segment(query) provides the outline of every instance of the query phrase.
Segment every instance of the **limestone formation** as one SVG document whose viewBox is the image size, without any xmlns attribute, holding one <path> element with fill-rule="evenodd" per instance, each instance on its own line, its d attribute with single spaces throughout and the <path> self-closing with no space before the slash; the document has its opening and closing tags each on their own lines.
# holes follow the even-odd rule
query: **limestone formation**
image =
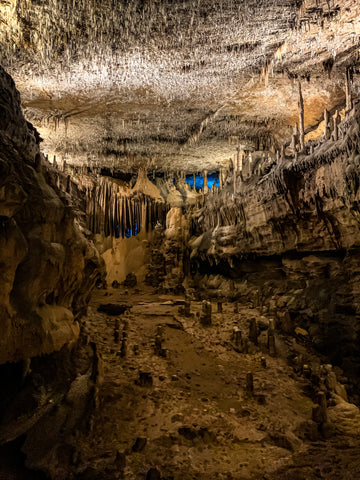
<svg viewBox="0 0 360 480">
<path fill-rule="evenodd" d="M 202 303 L 202 313 L 201 311 L 200 321 L 202 325 L 207 326 L 211 325 L 212 321 L 212 307 L 211 302 L 204 300 Z"/>
<path fill-rule="evenodd" d="M 96 281 L 102 274 L 102 262 L 89 237 L 71 210 L 71 202 L 46 173 L 35 169 L 39 156 L 39 147 L 31 133 L 21 113 L 19 96 L 10 77 L 0 67 L 0 108 L 5 115 L 1 117 L 0 133 L 1 197 L 0 203 L 1 233 L 0 239 L 1 289 L 0 307 L 2 315 L 0 350 L 0 363 L 20 360 L 60 350 L 64 345 L 73 343 L 79 336 L 79 317 L 85 312 L 91 291 Z"/>
<path fill-rule="evenodd" d="M 304 142 L 304 134 L 305 130 L 304 123 L 304 103 L 302 93 L 301 83 L 300 81 L 298 82 L 299 94 L 298 106 L 299 110 L 299 151 L 303 153 L 305 145 Z"/>
<path fill-rule="evenodd" d="M 326 398 L 325 393 L 323 392 L 319 392 L 317 396 L 317 400 L 318 406 L 314 407 L 312 417 L 315 422 L 322 424 L 328 421 L 327 411 Z"/>
<path fill-rule="evenodd" d="M 57 480 L 264 478 L 271 480 L 286 478 L 358 478 L 360 435 L 360 323 L 360 208 L 360 6 L 358 0 L 221 0 L 147 1 L 0 0 L 0 65 L 0 107 L 0 468 L 3 478 L 46 478 Z"/>
<path fill-rule="evenodd" d="M 246 390 L 249 394 L 253 394 L 254 390 L 253 379 L 253 374 L 251 373 L 247 373 L 246 376 Z"/>
<path fill-rule="evenodd" d="M 255 318 L 254 318 L 250 320 L 249 333 L 249 340 L 255 344 L 256 346 L 258 343 L 258 327 L 257 322 Z"/>
</svg>

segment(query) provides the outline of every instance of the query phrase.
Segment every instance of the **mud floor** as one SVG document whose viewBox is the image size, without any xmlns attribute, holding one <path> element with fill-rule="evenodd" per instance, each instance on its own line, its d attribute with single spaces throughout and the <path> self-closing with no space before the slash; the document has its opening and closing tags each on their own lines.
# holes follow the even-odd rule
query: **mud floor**
<svg viewBox="0 0 360 480">
<path fill-rule="evenodd" d="M 248 304 L 239 304 L 237 314 L 233 303 L 223 303 L 221 313 L 217 313 L 217 304 L 212 304 L 212 325 L 204 327 L 200 321 L 202 302 L 191 301 L 191 316 L 185 317 L 183 310 L 184 297 L 154 294 L 152 289 L 109 289 L 94 292 L 85 327 L 90 339 L 96 342 L 103 360 L 103 381 L 99 394 L 99 404 L 93 416 L 90 433 L 78 435 L 79 454 L 76 461 L 80 478 L 112 478 L 143 479 L 148 478 L 179 479 L 333 479 L 360 478 L 360 415 L 357 407 L 345 401 L 344 389 L 336 382 L 326 390 L 321 373 L 310 377 L 299 363 L 306 361 L 312 366 L 312 371 L 324 371 L 320 360 L 308 351 L 304 331 L 294 338 L 275 334 L 276 354 L 269 355 L 268 342 L 269 319 Z M 242 353 L 231 338 L 235 326 L 241 331 L 243 339 L 248 337 L 251 320 L 255 318 L 258 326 L 258 346 L 248 340 L 247 353 Z M 326 391 L 328 421 L 321 423 L 311 420 L 316 400 L 316 389 Z M 131 306 L 120 316 L 98 312 L 98 306 L 107 303 Z M 250 383 L 249 374 L 253 374 L 253 392 Z M 101 477 L 95 476 L 98 471 L 108 472 Z"/>
</svg>

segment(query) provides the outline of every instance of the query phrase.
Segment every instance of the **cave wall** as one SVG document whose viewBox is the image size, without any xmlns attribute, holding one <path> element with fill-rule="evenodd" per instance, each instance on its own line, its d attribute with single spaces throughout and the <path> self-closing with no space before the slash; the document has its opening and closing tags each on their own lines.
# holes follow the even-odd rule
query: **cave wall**
<svg viewBox="0 0 360 480">
<path fill-rule="evenodd" d="M 340 124 L 343 134 L 336 143 L 330 139 L 321 143 L 312 154 L 293 159 L 279 160 L 278 164 L 266 176 L 241 183 L 239 191 L 234 196 L 231 178 L 226 187 L 217 195 L 209 195 L 202 210 L 195 212 L 196 227 L 190 242 L 193 247 L 193 255 L 213 256 L 215 261 L 222 258 L 259 256 L 282 255 L 290 251 L 302 252 L 347 250 L 360 247 L 359 214 L 360 184 L 359 169 L 360 164 L 359 143 L 360 107 L 359 106 Z"/>
<path fill-rule="evenodd" d="M 76 319 L 85 311 L 91 291 L 98 276 L 102 274 L 103 264 L 91 240 L 73 211 L 71 196 L 61 191 L 53 181 L 54 177 L 47 172 L 39 147 L 40 139 L 35 129 L 25 121 L 20 108 L 20 97 L 10 76 L 0 66 L 0 251 L 0 363 L 25 359 L 59 350 L 64 345 L 75 341 L 79 334 L 79 325 Z"/>
<path fill-rule="evenodd" d="M 360 161 L 360 109 L 358 104 L 339 126 L 341 135 L 338 141 L 321 139 L 313 154 L 282 160 L 265 177 L 244 181 L 238 180 L 238 192 L 234 196 L 232 177 L 222 192 L 207 197 L 203 208 L 194 210 L 190 216 L 189 226 L 192 236 L 189 241 L 194 284 L 201 287 L 203 296 L 244 299 L 276 319 L 280 328 L 287 333 L 293 333 L 297 325 L 305 328 L 313 345 L 333 362 L 346 370 L 348 374 L 358 375 L 360 371 L 358 344 L 360 336 L 360 275 L 359 173 Z"/>
<path fill-rule="evenodd" d="M 138 235 L 127 238 L 109 238 L 104 244 L 104 239 L 101 239 L 101 244 L 106 245 L 110 244 L 101 255 L 105 262 L 107 275 L 106 278 L 108 284 L 112 284 L 112 281 L 123 282 L 128 274 L 135 273 L 138 282 L 143 282 L 147 273 L 149 260 L 149 242 L 151 242 L 153 236 L 152 231 L 148 232 L 144 228 Z"/>
</svg>

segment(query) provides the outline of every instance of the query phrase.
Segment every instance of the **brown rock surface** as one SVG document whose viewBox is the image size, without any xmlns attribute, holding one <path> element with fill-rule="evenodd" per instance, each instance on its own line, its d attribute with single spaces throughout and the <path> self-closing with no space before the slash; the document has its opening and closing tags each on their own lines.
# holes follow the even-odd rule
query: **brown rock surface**
<svg viewBox="0 0 360 480">
<path fill-rule="evenodd" d="M 70 198 L 63 194 L 52 181 L 53 177 L 39 166 L 42 160 L 36 138 L 21 114 L 19 95 L 10 77 L 0 67 L 0 109 L 2 113 L 0 128 L 0 166 L 1 170 L 0 185 L 0 302 L 1 318 L 0 363 L 24 359 L 59 350 L 64 345 L 75 341 L 79 334 L 78 316 L 85 311 L 91 290 L 101 272 L 101 261 L 89 238 L 83 234 L 77 219 L 71 209 Z"/>
<path fill-rule="evenodd" d="M 207 196 L 204 207 L 193 210 L 194 235 L 190 240 L 192 271 L 209 275 L 223 274 L 232 286 L 232 294 L 218 284 L 217 288 L 228 298 L 254 298 L 254 305 L 259 305 L 276 318 L 284 331 L 292 332 L 297 325 L 310 331 L 310 338 L 317 348 L 356 379 L 360 364 L 357 345 L 357 339 L 360 332 L 358 324 L 360 280 L 358 273 L 360 236 L 359 213 L 359 141 L 360 107 L 358 103 L 352 112 L 338 125 L 344 134 L 338 141 L 322 139 L 313 153 L 281 161 L 267 174 L 259 178 L 255 175 L 240 184 L 237 195 L 232 195 L 232 179 L 219 194 Z M 194 283 L 215 295 L 210 277 L 200 280 L 198 275 Z"/>
</svg>

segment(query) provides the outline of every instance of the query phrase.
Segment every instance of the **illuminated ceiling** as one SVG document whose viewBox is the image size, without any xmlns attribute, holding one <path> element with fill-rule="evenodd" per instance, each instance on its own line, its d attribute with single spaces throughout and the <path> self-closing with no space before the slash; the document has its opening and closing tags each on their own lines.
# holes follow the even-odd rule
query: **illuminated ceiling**
<svg viewBox="0 0 360 480">
<path fill-rule="evenodd" d="M 277 148 L 290 138 L 291 126 L 297 121 L 297 88 L 295 78 L 302 79 L 305 104 L 305 126 L 310 129 L 320 123 L 324 106 L 331 110 L 344 106 L 344 67 L 356 59 L 360 43 L 360 7 L 357 0 L 306 0 L 218 0 L 173 1 L 155 0 L 122 1 L 108 0 L 0 0 L 0 22 L 1 62 L 14 78 L 21 93 L 26 115 L 40 131 L 44 139 L 44 151 L 73 163 L 101 163 L 127 170 L 145 164 L 151 168 L 192 171 L 215 168 L 228 162 L 239 143 L 252 148 Z"/>
</svg>

